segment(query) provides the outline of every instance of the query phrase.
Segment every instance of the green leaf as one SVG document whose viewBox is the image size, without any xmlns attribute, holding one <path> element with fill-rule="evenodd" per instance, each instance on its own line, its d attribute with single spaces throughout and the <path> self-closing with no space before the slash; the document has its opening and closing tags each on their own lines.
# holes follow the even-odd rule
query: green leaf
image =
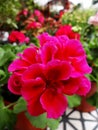
<svg viewBox="0 0 98 130">
<path fill-rule="evenodd" d="M 10 110 L 6 108 L 4 109 L 0 109 L 0 130 L 9 129 L 9 130 L 13 130 L 14 128 L 14 126 L 16 122 L 16 115 Z"/>
<path fill-rule="evenodd" d="M 56 130 L 59 124 L 60 118 L 58 119 L 53 119 L 47 118 L 45 113 L 40 115 L 41 116 L 35 116 L 37 117 L 32 116 L 28 113 L 26 113 L 27 118 L 30 120 L 31 124 L 37 128 L 43 128 L 41 129 L 48 127 L 46 126 L 50 127 L 51 130 Z"/>
<path fill-rule="evenodd" d="M 80 105 L 81 101 L 81 97 L 76 95 L 72 95 L 74 96 L 67 96 L 69 107 L 72 108 L 77 106 Z"/>
<path fill-rule="evenodd" d="M 0 96 L 0 108 L 1 110 L 4 106 L 3 98 Z"/>
<path fill-rule="evenodd" d="M 8 59 L 14 58 L 14 54 L 10 51 L 12 50 L 7 50 L 4 54 L 2 58 L 0 60 L 0 66 L 6 65 L 4 64 L 10 60 Z"/>
<path fill-rule="evenodd" d="M 6 78 L 6 73 L 2 70 L 0 68 L 0 86 Z"/>
<path fill-rule="evenodd" d="M 1 60 L 4 55 L 5 51 L 1 48 L 0 49 L 0 62 Z"/>
<path fill-rule="evenodd" d="M 52 130 L 56 130 L 57 129 L 59 124 L 60 118 L 58 120 L 54 119 L 50 119 L 48 118 L 47 122 L 47 126 Z"/>
<path fill-rule="evenodd" d="M 27 107 L 26 106 L 26 101 L 21 97 L 20 97 L 17 102 L 13 109 L 13 112 L 17 114 L 23 111 L 26 111 Z"/>
<path fill-rule="evenodd" d="M 12 110 L 7 109 L 7 108 L 4 104 L 3 98 L 1 96 L 0 98 L 0 130 L 9 129 L 9 130 L 13 130 L 14 128 L 14 126 L 16 122 L 16 114 L 13 113 Z"/>
<path fill-rule="evenodd" d="M 97 109 L 98 107 L 98 93 L 97 91 L 94 95 L 87 99 L 87 100 L 91 105 L 96 107 Z"/>
</svg>

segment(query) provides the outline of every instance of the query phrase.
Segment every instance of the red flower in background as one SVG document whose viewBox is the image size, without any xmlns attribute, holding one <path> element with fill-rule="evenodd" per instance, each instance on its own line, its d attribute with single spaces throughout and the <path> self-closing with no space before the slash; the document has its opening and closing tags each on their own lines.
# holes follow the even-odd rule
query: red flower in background
<svg viewBox="0 0 98 130">
<path fill-rule="evenodd" d="M 48 117 L 51 118 L 57 118 L 61 116 L 63 114 L 67 107 L 67 99 L 65 95 L 74 95 L 72 94 L 86 95 L 89 91 L 91 86 L 90 82 L 85 76 L 85 74 L 91 73 L 91 69 L 87 63 L 86 59 L 86 55 L 81 43 L 78 40 L 70 39 L 66 36 L 51 36 L 46 33 L 39 35 L 40 46 L 41 44 L 40 48 L 30 47 L 24 50 L 23 54 L 19 54 L 19 58 L 12 62 L 10 66 L 9 67 L 9 71 L 12 72 L 12 76 L 9 78 L 8 87 L 10 91 L 17 94 L 21 94 L 26 101 L 27 101 L 27 105 L 29 113 L 34 116 L 37 116 L 45 112 L 46 112 Z"/>
<path fill-rule="evenodd" d="M 33 21 L 33 22 L 28 23 L 28 25 L 26 27 L 27 30 L 34 29 L 38 29 L 42 27 L 41 23 Z"/>
<path fill-rule="evenodd" d="M 27 30 L 33 29 L 37 29 L 41 28 L 44 23 L 45 20 L 43 14 L 38 10 L 34 10 L 33 15 L 32 13 L 28 19 L 28 21 L 26 27 Z"/>
<path fill-rule="evenodd" d="M 36 11 L 35 9 L 33 14 L 37 21 L 41 23 L 42 24 L 43 24 L 45 20 L 44 16 L 40 11 L 36 9 Z"/>
<path fill-rule="evenodd" d="M 18 13 L 16 17 L 16 21 L 20 21 L 22 17 L 27 17 L 28 13 L 29 13 L 28 9 L 24 9 Z"/>
<path fill-rule="evenodd" d="M 59 14 L 60 18 L 67 12 L 66 8 L 65 10 L 60 10 Z"/>
<path fill-rule="evenodd" d="M 20 44 L 25 42 L 26 43 L 30 42 L 29 41 L 29 37 L 26 37 L 22 32 L 16 31 L 12 31 L 9 36 L 8 39 L 9 41 L 13 43 L 14 42 L 18 43 L 16 42 L 20 43 Z"/>
<path fill-rule="evenodd" d="M 80 40 L 80 34 L 75 32 L 72 30 L 72 26 L 70 25 L 63 25 L 61 26 L 60 27 L 57 31 L 56 34 L 56 36 L 64 35 L 66 35 L 71 39 L 76 39 Z"/>
</svg>

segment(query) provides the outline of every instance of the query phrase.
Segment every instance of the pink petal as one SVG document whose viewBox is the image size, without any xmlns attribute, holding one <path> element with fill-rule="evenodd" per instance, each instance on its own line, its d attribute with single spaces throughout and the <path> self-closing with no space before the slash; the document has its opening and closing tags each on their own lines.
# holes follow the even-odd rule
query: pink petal
<svg viewBox="0 0 98 130">
<path fill-rule="evenodd" d="M 22 80 L 25 82 L 27 80 L 34 79 L 45 76 L 43 74 L 43 72 L 44 66 L 40 64 L 33 64 L 29 67 L 28 68 L 25 72 L 24 72 L 22 76 Z"/>
<path fill-rule="evenodd" d="M 45 111 L 42 107 L 41 103 L 40 102 L 40 97 L 36 97 L 32 98 L 32 99 L 28 101 L 27 106 L 29 113 L 33 116 L 37 116 L 45 112 Z"/>
<path fill-rule="evenodd" d="M 39 34 L 38 38 L 40 42 L 40 45 L 43 46 L 48 40 L 49 42 L 51 37 L 48 33 L 44 33 L 40 35 Z"/>
<path fill-rule="evenodd" d="M 22 80 L 21 82 L 21 76 L 14 73 L 15 74 L 11 75 L 8 81 L 8 89 L 13 93 L 19 95 L 21 95 L 21 91 L 22 83 L 21 84 Z"/>
<path fill-rule="evenodd" d="M 85 74 L 88 74 L 92 72 L 92 69 L 88 64 L 85 58 L 84 57 L 81 61 L 77 61 L 73 62 L 75 61 L 72 62 L 73 70 L 71 76 L 72 77 L 77 77 L 81 76 Z"/>
<path fill-rule="evenodd" d="M 41 95 L 40 101 L 43 107 L 46 111 L 47 113 L 47 117 L 50 118 L 58 118 L 63 115 L 63 114 L 67 107 L 67 101 L 65 96 L 61 94 L 56 92 L 55 90 L 51 89 L 47 89 L 42 96 Z"/>
<path fill-rule="evenodd" d="M 42 62 L 45 63 L 45 64 L 53 59 L 55 54 L 57 50 L 57 48 L 54 44 L 53 46 L 53 43 L 49 42 L 47 43 L 43 46 L 41 50 L 41 54 Z"/>
<path fill-rule="evenodd" d="M 15 60 L 9 65 L 8 70 L 10 72 L 18 70 L 25 69 L 30 65 L 29 63 L 21 59 L 17 59 Z"/>
<path fill-rule="evenodd" d="M 69 63 L 65 61 L 60 61 L 54 60 L 50 62 L 49 61 L 46 67 L 45 74 L 46 74 L 46 78 L 49 80 L 61 80 L 68 79 L 70 77 L 71 71 L 72 70 L 70 64 Z"/>
<path fill-rule="evenodd" d="M 81 60 L 81 58 L 86 57 L 86 55 L 82 45 L 78 40 L 73 40 L 75 39 L 71 40 L 68 40 L 68 43 L 67 41 L 64 47 L 64 54 L 63 54 L 65 59 L 68 60 L 73 60 L 73 59 L 77 60 Z"/>
<path fill-rule="evenodd" d="M 61 35 L 63 36 L 59 36 L 57 37 L 61 45 L 61 42 L 63 46 L 62 47 L 64 46 L 69 39 L 66 35 Z"/>
<path fill-rule="evenodd" d="M 36 63 L 36 59 L 37 51 L 36 49 L 31 47 L 32 48 L 29 48 L 25 49 L 22 55 L 21 54 L 22 59 L 23 59 L 30 63 L 30 64 L 35 63 Z"/>
<path fill-rule="evenodd" d="M 46 85 L 45 86 L 45 82 L 40 78 L 36 78 L 38 79 L 33 80 L 35 79 L 29 80 L 24 82 L 21 90 L 22 95 L 26 100 L 30 100 L 32 98 L 36 98 L 36 96 L 41 95 L 41 94 L 44 90 Z"/>
<path fill-rule="evenodd" d="M 80 77 L 79 82 L 78 81 L 79 88 L 76 93 L 77 94 L 86 96 L 85 95 L 90 91 L 91 87 L 91 83 L 90 80 L 85 77 Z"/>
<path fill-rule="evenodd" d="M 71 95 L 75 94 L 78 89 L 79 89 L 78 80 L 77 78 L 70 78 L 70 79 L 63 81 L 62 81 L 64 86 L 63 91 L 64 94 Z"/>
<path fill-rule="evenodd" d="M 63 56 L 63 49 L 67 41 L 69 40 L 68 37 L 63 35 L 62 36 L 55 37 L 55 40 L 53 44 L 53 46 L 55 44 L 57 48 L 57 50 L 54 56 L 55 59 L 60 59 L 60 60 L 63 60 L 64 59 L 63 57 L 65 56 Z M 58 40 L 58 41 L 57 40 Z M 57 42 L 56 42 L 57 41 Z"/>
</svg>

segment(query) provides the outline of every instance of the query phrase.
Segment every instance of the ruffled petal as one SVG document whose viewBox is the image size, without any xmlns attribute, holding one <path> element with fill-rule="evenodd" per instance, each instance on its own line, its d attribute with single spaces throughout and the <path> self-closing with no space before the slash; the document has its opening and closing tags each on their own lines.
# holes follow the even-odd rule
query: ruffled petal
<svg viewBox="0 0 98 130">
<path fill-rule="evenodd" d="M 11 72 L 23 69 L 26 69 L 30 64 L 24 60 L 21 59 L 17 59 L 13 61 L 8 68 L 8 71 Z"/>
<path fill-rule="evenodd" d="M 68 95 L 72 95 L 76 93 L 76 92 L 79 88 L 78 82 L 78 78 L 70 78 L 70 79 L 63 81 L 62 82 L 64 86 L 63 89 L 63 93 Z"/>
<path fill-rule="evenodd" d="M 36 96 L 41 95 L 41 94 L 45 89 L 46 85 L 45 82 L 40 78 L 38 78 L 34 80 L 33 79 L 31 80 L 25 81 L 22 86 L 21 92 L 23 97 L 24 97 L 25 100 L 30 100 L 32 98 L 36 98 Z"/>
<path fill-rule="evenodd" d="M 72 59 L 77 60 L 81 60 L 81 58 L 86 57 L 86 54 L 81 43 L 77 40 L 71 39 L 73 40 L 68 40 L 68 42 L 66 42 L 66 43 L 63 49 L 64 49 L 64 53 L 63 56 L 64 54 L 64 59 L 69 60 L 71 63 L 71 60 L 74 60 Z"/>
<path fill-rule="evenodd" d="M 38 38 L 40 42 L 40 45 L 43 46 L 48 40 L 49 42 L 51 37 L 48 33 L 44 33 L 40 35 L 39 34 Z"/>
<path fill-rule="evenodd" d="M 72 72 L 71 77 L 77 77 L 82 76 L 86 74 L 88 74 L 92 72 L 92 69 L 88 64 L 85 58 L 84 58 L 80 61 L 76 61 L 74 62 L 73 60 L 72 64 L 73 68 Z"/>
<path fill-rule="evenodd" d="M 36 60 L 37 50 L 34 48 L 33 47 L 25 49 L 22 55 L 21 54 L 21 58 L 28 62 L 28 63 L 33 64 L 31 63 L 36 63 L 37 61 Z"/>
<path fill-rule="evenodd" d="M 49 80 L 59 80 L 68 79 L 70 77 L 71 71 L 72 70 L 70 64 L 68 62 L 64 61 L 52 60 L 54 61 L 48 62 L 48 63 L 45 70 L 46 78 Z"/>
<path fill-rule="evenodd" d="M 43 108 L 45 109 L 47 113 L 47 117 L 50 118 L 58 118 L 63 115 L 63 114 L 67 107 L 67 102 L 66 98 L 63 94 L 59 93 L 58 94 L 55 90 L 51 89 L 47 89 L 41 97 L 40 100 L 41 103 Z"/>
<path fill-rule="evenodd" d="M 42 108 L 42 106 L 40 102 L 40 97 L 35 97 L 33 98 L 27 102 L 27 106 L 29 113 L 33 116 L 38 116 L 46 111 Z"/>
<path fill-rule="evenodd" d="M 76 94 L 80 95 L 84 95 L 84 96 L 89 92 L 91 88 L 91 84 L 90 80 L 85 77 L 80 77 L 78 82 L 77 82 L 79 86 L 79 88 L 76 93 Z"/>
<path fill-rule="evenodd" d="M 11 75 L 8 81 L 8 89 L 13 93 L 19 95 L 21 95 L 21 90 L 22 86 L 21 75 L 20 75 L 13 73 L 15 74 Z"/>
<path fill-rule="evenodd" d="M 33 64 L 23 73 L 22 78 L 22 79 L 25 83 L 26 80 L 35 79 L 41 77 L 45 78 L 44 77 L 43 70 L 44 70 L 44 66 L 40 64 Z"/>
<path fill-rule="evenodd" d="M 54 44 L 53 46 L 53 42 L 52 45 L 50 41 L 49 43 L 47 43 L 42 47 L 41 52 L 41 58 L 43 63 L 45 63 L 45 64 L 55 58 L 54 57 L 54 56 L 57 50 L 57 48 Z"/>
</svg>

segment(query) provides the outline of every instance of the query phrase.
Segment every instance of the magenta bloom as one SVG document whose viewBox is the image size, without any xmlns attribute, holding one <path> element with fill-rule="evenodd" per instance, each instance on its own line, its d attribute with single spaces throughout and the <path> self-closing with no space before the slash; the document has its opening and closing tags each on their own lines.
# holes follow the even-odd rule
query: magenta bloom
<svg viewBox="0 0 98 130">
<path fill-rule="evenodd" d="M 9 41 L 13 43 L 14 42 L 16 42 L 21 43 L 19 44 L 26 42 L 24 43 L 28 43 L 29 42 L 29 38 L 25 36 L 22 32 L 16 31 L 12 31 L 9 36 L 8 39 Z"/>
<path fill-rule="evenodd" d="M 27 102 L 27 107 L 30 114 L 34 116 L 37 116 L 45 112 L 47 113 L 47 117 L 50 118 L 57 118 L 61 116 L 67 108 L 67 103 L 68 105 L 67 99 L 65 95 L 71 95 L 76 94 L 85 96 L 89 91 L 91 87 L 90 81 L 85 77 L 85 74 L 89 74 L 92 70 L 89 66 L 86 59 L 86 55 L 84 50 L 80 41 L 74 39 L 70 39 L 66 36 L 51 36 L 46 33 L 44 33 L 39 36 L 40 45 L 42 45 L 38 48 L 31 46 L 29 48 L 25 49 L 23 53 L 22 54 L 18 54 L 19 58 L 12 62 L 8 69 L 11 73 L 12 71 L 12 76 L 9 78 L 8 87 L 10 91 L 16 94 L 20 94 Z"/>
<path fill-rule="evenodd" d="M 72 26 L 70 25 L 64 25 L 60 26 L 61 27 L 57 30 L 56 35 L 57 36 L 63 35 L 67 35 L 70 39 L 78 39 L 79 41 L 80 37 L 80 34 L 75 32 L 72 30 Z"/>
</svg>

